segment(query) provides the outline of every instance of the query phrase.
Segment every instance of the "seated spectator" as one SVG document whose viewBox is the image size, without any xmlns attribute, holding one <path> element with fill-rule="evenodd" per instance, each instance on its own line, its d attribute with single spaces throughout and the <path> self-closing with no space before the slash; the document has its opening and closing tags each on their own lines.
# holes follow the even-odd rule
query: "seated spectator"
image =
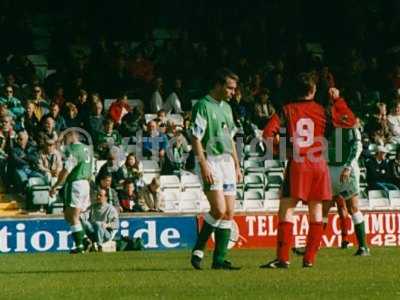
<svg viewBox="0 0 400 300">
<path fill-rule="evenodd" d="M 149 157 L 157 157 L 162 160 L 164 158 L 166 149 L 168 144 L 168 140 L 165 134 L 161 133 L 157 127 L 157 123 L 153 120 L 147 124 L 147 130 L 144 134 L 143 139 L 143 155 Z"/>
<path fill-rule="evenodd" d="M 47 139 L 42 149 L 39 153 L 38 166 L 38 170 L 44 175 L 47 180 L 49 184 L 52 184 L 52 178 L 57 178 L 59 174 L 63 168 L 63 162 L 61 154 L 57 149 L 57 140 Z"/>
<path fill-rule="evenodd" d="M 90 133 L 92 137 L 95 137 L 99 135 L 103 130 L 104 122 L 105 122 L 105 118 L 103 114 L 103 106 L 101 102 L 102 101 L 96 101 L 92 103 L 91 111 L 85 120 L 85 129 Z"/>
<path fill-rule="evenodd" d="M 16 83 L 16 79 L 14 74 L 10 73 L 5 76 L 5 84 L 0 87 L 5 90 L 6 86 L 11 86 L 13 89 L 13 93 L 17 98 L 20 97 L 21 97 L 21 90 L 20 86 Z"/>
<path fill-rule="evenodd" d="M 112 146 L 117 146 L 117 147 L 121 145 L 121 137 L 118 132 L 119 131 L 114 130 L 114 124 L 113 120 L 109 119 L 104 120 L 104 130 L 98 133 L 98 136 L 95 136 L 94 141 L 95 139 L 97 153 L 99 154 L 100 159 L 106 159 L 110 150 Z"/>
<path fill-rule="evenodd" d="M 173 90 L 167 98 L 164 104 L 164 108 L 167 113 L 174 113 L 179 114 L 183 113 L 182 106 L 181 100 L 184 100 L 180 98 L 184 95 L 182 95 L 182 80 L 180 79 L 176 79 L 175 82 Z"/>
<path fill-rule="evenodd" d="M 97 194 L 100 189 L 102 189 L 106 190 L 108 203 L 112 204 L 119 211 L 121 211 L 121 207 L 119 205 L 119 200 L 117 191 L 111 187 L 112 185 L 112 177 L 110 173 L 103 173 L 101 177 L 99 179 L 99 183 L 90 189 L 92 193 L 91 199 L 92 198 L 93 199 Z"/>
<path fill-rule="evenodd" d="M 157 116 L 156 120 L 157 119 L 160 125 L 160 123 L 166 124 L 168 120 L 167 118 L 167 114 L 166 110 L 162 109 L 161 108 L 158 112 L 157 110 Z"/>
<path fill-rule="evenodd" d="M 179 131 L 172 140 L 171 138 L 170 146 L 168 148 L 164 166 L 163 174 L 170 175 L 176 175 L 180 176 L 183 169 L 184 169 L 186 160 L 190 151 L 187 140 L 185 138 Z"/>
<path fill-rule="evenodd" d="M 241 126 L 244 120 L 245 119 L 249 117 L 250 115 L 247 103 L 242 102 L 242 93 L 240 87 L 237 87 L 234 95 L 229 103 L 231 106 L 234 119 L 235 123 L 239 126 Z"/>
<path fill-rule="evenodd" d="M 123 93 L 117 100 L 112 103 L 109 109 L 109 115 L 112 120 L 113 120 L 115 125 L 118 126 L 125 115 L 129 113 L 132 109 L 128 103 L 128 97 L 126 93 Z"/>
<path fill-rule="evenodd" d="M 89 115 L 91 109 L 90 104 L 88 100 L 88 94 L 86 90 L 82 89 L 80 89 L 77 101 L 74 104 L 78 113 L 78 120 L 82 120 Z"/>
<path fill-rule="evenodd" d="M 164 198 L 160 190 L 160 182 L 158 178 L 153 178 L 153 179 L 150 184 L 145 186 L 139 193 L 139 206 L 143 208 L 144 211 L 155 212 L 162 212 L 161 207 L 163 207 L 164 203 Z"/>
<path fill-rule="evenodd" d="M 8 85 L 6 85 L 4 91 L 4 96 L 0 98 L 0 104 L 5 105 L 7 108 L 10 114 L 14 119 L 18 119 L 19 118 L 24 114 L 25 110 L 21 103 L 21 101 L 14 96 L 14 91 L 12 86 Z"/>
<path fill-rule="evenodd" d="M 107 161 L 100 169 L 96 177 L 96 183 L 99 183 L 99 179 L 103 177 L 103 174 L 111 174 L 112 178 L 112 187 L 115 188 L 120 185 L 119 184 L 118 178 L 117 174 L 119 169 L 120 164 L 119 163 L 120 156 L 120 152 L 118 147 L 111 147 Z"/>
<path fill-rule="evenodd" d="M 7 185 L 7 179 L 5 174 L 6 170 L 8 155 L 10 149 L 13 145 L 15 141 L 14 140 L 16 135 L 12 125 L 13 123 L 11 116 L 3 116 L 0 120 L 0 177 Z"/>
<path fill-rule="evenodd" d="M 400 189 L 400 148 L 397 148 L 396 154 L 395 158 L 389 161 L 389 171 L 390 169 L 389 178 L 393 179 L 392 180 L 392 183 L 397 186 L 398 189 Z"/>
<path fill-rule="evenodd" d="M 54 119 L 50 116 L 45 116 L 42 122 L 42 128 L 38 133 L 37 137 L 37 141 L 40 147 L 44 146 L 47 140 L 49 139 L 57 141 L 58 139 L 58 134 L 55 127 L 55 123 Z"/>
<path fill-rule="evenodd" d="M 144 186 L 143 179 L 142 181 L 143 171 L 143 164 L 136 157 L 134 153 L 129 153 L 124 164 L 118 169 L 117 176 L 118 185 L 122 185 L 126 180 L 130 180 L 134 182 L 136 187 L 136 188 L 140 188 Z"/>
<path fill-rule="evenodd" d="M 163 109 L 164 104 L 163 101 L 162 94 L 163 80 L 160 76 L 154 80 L 153 85 L 153 91 L 151 95 L 150 102 L 150 113 L 155 113 Z"/>
<path fill-rule="evenodd" d="M 65 123 L 67 128 L 76 127 L 82 127 L 82 123 L 80 118 L 79 115 L 77 107 L 73 103 L 69 102 L 65 105 L 66 110 L 65 119 Z"/>
<path fill-rule="evenodd" d="M 87 220 L 83 220 L 82 223 L 85 232 L 89 238 L 96 245 L 94 245 L 98 252 L 102 252 L 103 244 L 113 239 L 119 227 L 119 221 L 118 210 L 109 202 L 107 190 L 102 188 L 97 191 L 95 203 L 89 207 L 89 215 Z"/>
<path fill-rule="evenodd" d="M 392 190 L 396 190 L 397 188 L 392 182 L 392 178 L 390 178 L 391 170 L 390 172 L 389 161 L 386 157 L 388 151 L 385 146 L 378 146 L 376 156 L 366 160 L 367 177 L 368 189 L 371 190 L 386 190 L 384 191 Z"/>
<path fill-rule="evenodd" d="M 16 142 L 10 152 L 10 163 L 9 167 L 10 175 L 15 179 L 11 182 L 14 182 L 19 191 L 24 191 L 29 178 L 34 177 L 42 177 L 41 173 L 37 171 L 38 155 L 37 148 L 33 144 L 29 142 L 29 137 L 26 131 L 20 131 L 17 135 Z"/>
<path fill-rule="evenodd" d="M 34 113 L 37 118 L 37 119 L 41 120 L 43 116 L 49 112 L 49 104 L 47 100 L 45 99 L 45 95 L 43 89 L 39 86 L 34 86 L 33 93 L 34 93 L 32 101 L 35 105 L 35 108 Z"/>
<path fill-rule="evenodd" d="M 59 107 L 59 108 L 63 108 L 63 106 L 66 101 L 64 92 L 64 88 L 62 86 L 58 86 L 56 89 L 55 94 L 53 98 L 52 103 L 56 103 Z"/>
<path fill-rule="evenodd" d="M 264 128 L 268 121 L 275 112 L 275 110 L 271 103 L 269 101 L 269 90 L 264 88 L 259 91 L 258 97 L 257 95 L 256 99 L 257 99 L 255 106 L 255 114 L 256 112 L 255 125 L 256 123 L 259 129 L 260 129 Z"/>
<path fill-rule="evenodd" d="M 40 121 L 36 116 L 34 112 L 35 110 L 35 105 L 33 101 L 28 100 L 26 103 L 26 109 L 25 113 L 22 118 L 21 123 L 21 129 L 22 129 L 26 130 L 29 136 L 33 138 L 37 137 L 38 130 L 40 126 Z"/>
<path fill-rule="evenodd" d="M 385 144 L 390 140 L 391 136 L 387 117 L 386 104 L 382 103 L 378 103 L 375 107 L 372 115 L 367 122 L 366 127 L 365 125 L 365 130 L 369 137 L 371 141 L 378 144 L 378 142 Z"/>
<path fill-rule="evenodd" d="M 59 133 L 65 130 L 67 127 L 64 117 L 61 115 L 60 111 L 60 107 L 58 103 L 53 102 L 50 106 L 50 112 L 43 117 L 44 118 L 46 118 L 48 116 L 52 117 L 55 122 L 55 130 Z"/>
<path fill-rule="evenodd" d="M 392 112 L 388 117 L 388 124 L 391 134 L 391 142 L 394 143 L 400 143 L 400 102 L 396 102 L 392 110 Z"/>
<path fill-rule="evenodd" d="M 128 179 L 124 181 L 123 185 L 123 189 L 119 196 L 120 200 L 120 205 L 122 208 L 124 213 L 125 212 L 144 212 L 145 208 L 141 206 L 140 206 L 139 202 L 138 195 L 136 192 L 135 184 L 134 181 Z"/>
<path fill-rule="evenodd" d="M 124 137 L 132 137 L 136 136 L 137 132 L 141 130 L 144 122 L 143 119 L 143 115 L 139 107 L 135 107 L 132 111 L 128 113 L 123 117 L 120 125 L 118 129 L 119 129 L 120 134 Z"/>
</svg>

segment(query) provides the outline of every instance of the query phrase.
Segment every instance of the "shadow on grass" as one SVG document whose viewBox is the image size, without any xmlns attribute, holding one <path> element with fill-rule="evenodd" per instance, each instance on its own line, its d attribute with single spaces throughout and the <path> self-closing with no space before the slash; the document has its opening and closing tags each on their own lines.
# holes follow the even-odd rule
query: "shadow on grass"
<svg viewBox="0 0 400 300">
<path fill-rule="evenodd" d="M 0 275 L 7 275 L 30 274 L 63 274 L 86 273 L 98 273 L 121 272 L 162 272 L 185 271 L 193 271 L 192 268 L 155 268 L 128 268 L 124 269 L 111 269 L 97 270 L 93 269 L 71 270 L 29 270 L 23 271 L 25 270 L 17 271 L 0 271 Z"/>
</svg>

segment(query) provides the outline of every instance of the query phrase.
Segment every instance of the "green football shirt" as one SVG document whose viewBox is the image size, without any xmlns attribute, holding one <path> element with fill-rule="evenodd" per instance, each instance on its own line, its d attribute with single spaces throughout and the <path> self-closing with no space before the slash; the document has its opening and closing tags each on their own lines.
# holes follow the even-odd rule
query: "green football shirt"
<svg viewBox="0 0 400 300">
<path fill-rule="evenodd" d="M 360 131 L 356 128 L 335 128 L 329 142 L 329 165 L 334 166 L 342 166 L 351 167 L 358 162 L 359 157 L 362 151 L 362 146 L 361 135 Z"/>
<path fill-rule="evenodd" d="M 90 180 L 92 173 L 92 159 L 91 152 L 88 146 L 80 143 L 76 143 L 74 144 L 70 144 L 65 151 L 66 159 L 65 164 L 65 168 L 68 170 L 69 174 L 67 177 L 66 182 L 70 183 L 75 181 L 82 180 Z"/>
<path fill-rule="evenodd" d="M 192 116 L 193 123 L 192 128 L 192 134 L 200 140 L 207 154 L 212 155 L 231 154 L 233 150 L 232 147 L 232 139 L 236 132 L 236 128 L 233 119 L 232 111 L 230 105 L 225 101 L 218 102 L 209 95 L 207 95 L 196 103 L 193 109 Z"/>
</svg>

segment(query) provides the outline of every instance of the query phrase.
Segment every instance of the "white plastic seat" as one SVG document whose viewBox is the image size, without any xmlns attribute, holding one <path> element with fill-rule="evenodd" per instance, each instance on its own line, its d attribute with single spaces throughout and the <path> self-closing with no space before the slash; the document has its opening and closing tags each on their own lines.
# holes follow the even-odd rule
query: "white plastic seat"
<svg viewBox="0 0 400 300">
<path fill-rule="evenodd" d="M 244 176 L 244 186 L 245 190 L 256 188 L 259 188 L 264 189 L 265 183 L 264 174 L 262 173 L 251 173 Z"/>
<path fill-rule="evenodd" d="M 182 187 L 184 190 L 189 189 L 201 189 L 202 184 L 201 183 L 199 176 L 194 174 L 188 173 L 183 173 L 181 179 Z"/>
<path fill-rule="evenodd" d="M 160 168 L 157 162 L 152 160 L 142 160 L 143 168 L 144 173 L 160 173 Z"/>
<path fill-rule="evenodd" d="M 245 160 L 244 163 L 244 169 L 245 173 L 263 173 L 265 169 L 264 164 L 264 162 L 259 160 Z"/>
<path fill-rule="evenodd" d="M 370 190 L 368 194 L 369 202 L 371 208 L 374 209 L 385 208 L 389 207 L 389 200 L 386 195 L 386 192 L 382 190 Z"/>
<path fill-rule="evenodd" d="M 389 197 L 390 205 L 392 209 L 399 209 L 400 207 L 400 190 L 390 190 L 389 193 Z"/>
<path fill-rule="evenodd" d="M 270 190 L 265 193 L 265 197 L 264 206 L 268 211 L 276 211 L 279 209 L 280 195 L 280 191 L 278 190 Z"/>
<path fill-rule="evenodd" d="M 145 123 L 147 124 L 148 122 L 157 118 L 157 114 L 145 114 Z"/>
<path fill-rule="evenodd" d="M 165 200 L 164 205 L 163 211 L 164 210 L 166 212 L 179 212 L 179 202 L 177 201 Z"/>
<path fill-rule="evenodd" d="M 179 114 L 171 114 L 167 116 L 167 120 L 168 120 L 172 121 L 175 125 L 179 125 L 182 126 L 184 122 L 183 116 Z"/>
<path fill-rule="evenodd" d="M 244 192 L 244 200 L 264 200 L 264 194 L 263 190 L 259 189 L 251 189 L 249 190 Z"/>
<path fill-rule="evenodd" d="M 283 172 L 284 169 L 283 168 L 281 161 L 277 160 L 266 160 L 264 164 L 267 173 L 270 172 Z"/>
<path fill-rule="evenodd" d="M 160 178 L 160 182 L 161 188 L 162 190 L 169 189 L 179 189 L 181 188 L 181 184 L 179 178 L 175 175 L 162 175 Z"/>
<path fill-rule="evenodd" d="M 180 211 L 184 212 L 188 212 L 190 211 L 195 212 L 200 211 L 200 207 L 201 207 L 200 203 L 203 201 L 202 196 L 200 191 L 189 190 L 181 193 L 180 210 Z"/>
<path fill-rule="evenodd" d="M 267 177 L 266 180 L 267 181 L 266 184 L 268 189 L 275 188 L 280 188 L 283 182 L 283 173 L 279 172 L 270 172 Z"/>
</svg>

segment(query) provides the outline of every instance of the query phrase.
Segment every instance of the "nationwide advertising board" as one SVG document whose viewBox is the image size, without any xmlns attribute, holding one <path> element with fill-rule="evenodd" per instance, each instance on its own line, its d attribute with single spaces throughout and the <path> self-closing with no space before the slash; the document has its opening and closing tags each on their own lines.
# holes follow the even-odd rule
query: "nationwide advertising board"
<svg viewBox="0 0 400 300">
<path fill-rule="evenodd" d="M 235 216 L 231 238 L 229 246 L 237 248 L 262 248 L 275 247 L 277 236 L 277 228 L 278 218 L 276 214 L 264 214 L 258 215 L 241 215 Z M 367 239 L 367 242 L 372 246 L 400 246 L 400 211 L 378 211 L 374 212 L 364 212 L 364 216 Z M 329 214 L 329 222 L 323 236 L 322 243 L 322 247 L 339 247 L 341 243 L 341 232 L 339 218 L 337 214 Z M 296 215 L 293 230 L 294 235 L 293 246 L 300 247 L 305 246 L 309 225 L 308 219 L 306 214 L 301 213 Z M 349 232 L 352 244 L 356 243 L 354 232 L 354 227 L 352 223 L 351 231 Z M 199 215 L 199 224 L 202 224 L 203 218 Z M 213 242 L 211 238 L 209 244 L 211 247 Z"/>
<path fill-rule="evenodd" d="M 74 247 L 70 232 L 66 222 L 60 218 L 51 219 L 47 218 L 37 219 L 0 219 L 0 253 L 52 252 L 61 251 L 68 251 Z M 185 249 L 193 247 L 196 237 L 197 221 L 195 216 L 166 216 L 144 217 L 122 217 L 120 220 L 120 235 L 134 238 L 141 237 L 144 242 L 145 249 L 152 250 Z"/>
</svg>

